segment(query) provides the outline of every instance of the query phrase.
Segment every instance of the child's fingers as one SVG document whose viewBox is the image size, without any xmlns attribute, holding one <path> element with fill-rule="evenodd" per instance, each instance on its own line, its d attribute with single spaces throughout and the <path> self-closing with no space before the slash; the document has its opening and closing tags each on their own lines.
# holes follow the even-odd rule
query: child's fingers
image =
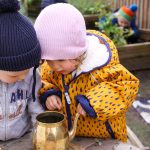
<svg viewBox="0 0 150 150">
<path fill-rule="evenodd" d="M 56 108 L 54 102 L 57 100 L 51 99 L 49 102 L 51 110 L 55 110 Z"/>
<path fill-rule="evenodd" d="M 46 104 L 47 109 L 52 110 L 52 108 L 48 100 L 47 99 Z"/>
<path fill-rule="evenodd" d="M 60 101 L 61 100 L 57 99 L 57 97 L 54 97 L 56 98 L 51 101 L 51 106 L 55 109 L 61 110 L 59 109 L 61 109 L 60 105 Z"/>
<path fill-rule="evenodd" d="M 62 107 L 62 103 L 60 98 L 59 97 L 55 98 L 57 99 L 58 108 L 60 111 Z"/>
<path fill-rule="evenodd" d="M 53 101 L 55 101 L 57 100 L 53 97 L 48 97 L 46 101 L 46 106 L 49 110 L 53 110 L 57 107 L 54 106 Z"/>
<path fill-rule="evenodd" d="M 52 110 L 51 103 L 51 96 L 47 98 L 46 103 L 46 107 L 50 110 Z"/>
<path fill-rule="evenodd" d="M 49 110 L 53 110 L 58 109 L 59 111 L 62 107 L 61 99 L 57 96 L 53 95 L 53 96 L 48 97 L 46 102 L 46 106 Z"/>
<path fill-rule="evenodd" d="M 86 113 L 83 109 L 82 107 L 81 114 L 81 115 L 86 116 Z"/>
<path fill-rule="evenodd" d="M 54 108 L 52 109 L 57 109 L 58 107 L 57 100 L 53 100 L 52 102 L 51 100 L 51 106 Z"/>
<path fill-rule="evenodd" d="M 85 116 L 86 116 L 86 113 L 80 104 L 78 104 L 77 108 L 77 112 L 82 115 Z"/>
<path fill-rule="evenodd" d="M 86 115 L 86 112 L 82 109 L 84 108 L 80 108 L 78 113 L 84 116 Z"/>
</svg>

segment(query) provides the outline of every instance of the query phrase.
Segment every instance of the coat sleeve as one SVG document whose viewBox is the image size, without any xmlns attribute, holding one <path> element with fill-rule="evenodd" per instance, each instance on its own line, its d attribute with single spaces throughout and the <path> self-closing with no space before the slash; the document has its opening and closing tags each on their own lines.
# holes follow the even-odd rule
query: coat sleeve
<svg viewBox="0 0 150 150">
<path fill-rule="evenodd" d="M 89 90 L 88 91 L 88 92 L 83 95 L 79 95 L 75 98 L 82 106 L 85 110 L 91 117 L 96 116 L 99 120 L 103 120 L 104 121 L 114 116 L 119 115 L 122 113 L 125 113 L 132 104 L 133 100 L 134 101 L 138 91 L 139 81 L 135 76 L 134 76 L 120 64 L 116 64 L 118 65 L 107 67 L 105 67 L 100 70 L 96 70 L 92 73 L 94 78 L 94 73 L 98 74 L 98 78 L 95 78 L 97 84 Z"/>
<path fill-rule="evenodd" d="M 39 96 L 40 102 L 45 109 L 46 109 L 45 103 L 47 98 L 48 97 L 52 95 L 56 95 L 60 97 L 60 98 L 62 97 L 62 93 L 61 92 L 56 85 L 51 79 L 52 77 L 52 73 L 50 68 L 47 63 L 44 63 L 41 67 L 40 73 L 41 73 L 42 84 L 42 88 L 39 91 Z"/>
<path fill-rule="evenodd" d="M 138 39 L 139 35 L 139 30 L 136 24 L 136 16 L 132 19 L 131 24 L 131 29 L 132 29 L 134 33 L 133 33 L 135 37 L 137 37 Z"/>
</svg>

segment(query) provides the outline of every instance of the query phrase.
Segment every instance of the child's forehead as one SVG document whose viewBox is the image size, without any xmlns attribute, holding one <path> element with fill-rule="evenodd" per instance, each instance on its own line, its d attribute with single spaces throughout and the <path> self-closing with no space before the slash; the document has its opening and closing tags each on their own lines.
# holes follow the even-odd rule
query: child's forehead
<svg viewBox="0 0 150 150">
<path fill-rule="evenodd" d="M 118 16 L 118 19 L 123 22 L 128 23 L 129 23 L 126 19 L 121 16 Z"/>
</svg>

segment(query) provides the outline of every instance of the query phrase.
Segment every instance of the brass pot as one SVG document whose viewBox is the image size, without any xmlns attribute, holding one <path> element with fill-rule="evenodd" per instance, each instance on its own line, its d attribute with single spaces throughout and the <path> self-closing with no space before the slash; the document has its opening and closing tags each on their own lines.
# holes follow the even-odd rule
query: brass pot
<svg viewBox="0 0 150 150">
<path fill-rule="evenodd" d="M 69 142 L 74 138 L 76 131 L 77 123 L 78 117 L 79 119 L 79 114 L 77 113 L 74 121 L 74 125 L 72 129 L 68 133 L 68 130 L 65 124 L 65 117 L 62 113 L 54 111 L 46 111 L 46 112 L 39 114 L 36 118 L 36 124 L 35 129 L 33 133 L 33 149 L 36 150 L 69 150 Z"/>
</svg>

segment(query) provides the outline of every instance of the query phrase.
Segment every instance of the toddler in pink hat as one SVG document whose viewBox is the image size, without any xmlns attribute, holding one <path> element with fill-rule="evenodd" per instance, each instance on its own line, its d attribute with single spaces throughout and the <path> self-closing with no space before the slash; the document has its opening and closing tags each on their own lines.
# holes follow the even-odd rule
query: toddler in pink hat
<svg viewBox="0 0 150 150">
<path fill-rule="evenodd" d="M 55 60 L 74 59 L 78 57 L 83 54 L 86 50 L 87 46 L 86 35 L 86 29 L 84 19 L 79 11 L 69 4 L 65 4 L 61 3 L 62 4 L 53 4 L 53 5 L 43 10 L 37 19 L 35 23 L 35 26 L 39 40 L 41 44 L 42 50 L 42 59 Z"/>
<path fill-rule="evenodd" d="M 90 31 L 86 32 L 85 22 L 81 13 L 73 6 L 69 4 L 60 3 L 58 4 L 52 4 L 41 11 L 35 22 L 35 29 L 41 46 L 42 54 L 42 58 L 45 62 L 41 67 L 41 75 L 43 83 L 43 86 L 40 91 L 40 99 L 41 103 L 46 109 L 53 110 L 57 109 L 63 111 L 67 118 L 68 129 L 70 129 L 76 113 L 82 114 L 80 115 L 78 122 L 76 135 L 105 138 L 109 138 L 111 137 L 123 141 L 127 140 L 125 113 L 134 100 L 138 90 L 138 79 L 135 77 L 120 64 L 116 48 L 111 40 L 103 34 L 98 31 Z"/>
</svg>

